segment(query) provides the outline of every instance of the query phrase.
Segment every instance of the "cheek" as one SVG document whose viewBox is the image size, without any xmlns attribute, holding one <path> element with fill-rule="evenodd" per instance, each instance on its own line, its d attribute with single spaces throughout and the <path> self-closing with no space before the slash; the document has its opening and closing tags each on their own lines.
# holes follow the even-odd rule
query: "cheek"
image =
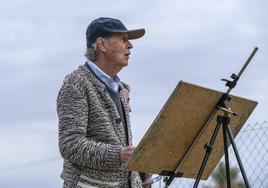
<svg viewBox="0 0 268 188">
<path fill-rule="evenodd" d="M 116 55 L 121 51 L 117 48 L 114 48 L 112 49 L 110 54 L 114 56 L 115 55 Z"/>
<path fill-rule="evenodd" d="M 111 48 L 110 49 L 109 55 L 113 57 L 120 57 L 124 56 L 124 51 L 125 51 L 123 46 L 120 44 L 113 44 Z"/>
<path fill-rule="evenodd" d="M 112 50 L 111 52 L 114 54 L 117 53 L 123 53 L 124 51 L 124 47 L 120 45 L 115 45 Z"/>
</svg>

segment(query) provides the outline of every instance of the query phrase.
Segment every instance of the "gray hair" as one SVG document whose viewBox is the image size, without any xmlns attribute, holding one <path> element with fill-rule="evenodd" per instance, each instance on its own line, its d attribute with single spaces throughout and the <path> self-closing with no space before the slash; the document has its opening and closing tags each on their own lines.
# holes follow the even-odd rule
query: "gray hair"
<svg viewBox="0 0 268 188">
<path fill-rule="evenodd" d="M 89 60 L 93 62 L 95 62 L 96 58 L 97 49 L 97 45 L 96 42 L 94 43 L 88 48 L 87 49 L 85 55 L 85 57 Z"/>
<path fill-rule="evenodd" d="M 91 46 L 87 48 L 85 55 L 85 56 L 87 59 L 93 61 L 91 62 L 95 62 L 97 57 L 97 53 L 98 47 L 97 48 L 97 43 L 96 41 L 92 44 L 91 45 Z M 110 36 L 105 36 L 107 37 L 100 37 L 107 41 L 108 40 Z"/>
</svg>

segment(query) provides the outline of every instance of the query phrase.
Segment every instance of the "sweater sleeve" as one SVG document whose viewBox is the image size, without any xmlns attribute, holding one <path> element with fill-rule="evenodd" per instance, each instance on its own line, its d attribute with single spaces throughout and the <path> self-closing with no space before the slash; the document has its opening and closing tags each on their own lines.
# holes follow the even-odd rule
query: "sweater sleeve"
<svg viewBox="0 0 268 188">
<path fill-rule="evenodd" d="M 121 146 L 98 142 L 95 141 L 86 137 L 86 132 L 88 124 L 88 112 L 89 108 L 86 96 L 76 87 L 71 83 L 65 82 L 60 90 L 57 101 L 57 110 L 59 121 L 59 149 L 62 157 L 70 162 L 74 163 L 81 166 L 88 167 L 96 169 L 105 170 L 115 169 L 120 168 L 120 154 Z"/>
</svg>

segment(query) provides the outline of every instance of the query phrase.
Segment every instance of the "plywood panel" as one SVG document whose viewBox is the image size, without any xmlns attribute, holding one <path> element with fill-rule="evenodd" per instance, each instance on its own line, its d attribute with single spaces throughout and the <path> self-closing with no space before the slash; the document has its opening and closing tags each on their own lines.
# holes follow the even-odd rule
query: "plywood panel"
<svg viewBox="0 0 268 188">
<path fill-rule="evenodd" d="M 168 100 L 140 142 L 127 166 L 130 170 L 146 172 L 158 174 L 163 170 L 175 171 L 179 165 L 179 171 L 183 173 L 183 177 L 192 178 L 196 178 L 205 152 L 204 148 L 204 144 L 209 142 L 214 129 L 216 125 L 216 114 L 205 130 L 202 135 L 195 144 L 187 158 L 184 157 L 194 141 L 197 137 L 215 108 L 223 93 L 221 92 L 202 87 L 192 84 L 186 82 L 180 81 Z M 232 111 L 238 113 L 238 116 L 232 117 L 230 126 L 235 136 L 237 134 L 257 104 L 257 102 L 239 97 L 233 96 L 229 105 Z M 216 140 L 205 170 L 201 179 L 207 179 L 210 174 L 220 159 L 224 152 L 223 145 L 222 130 L 221 128 Z M 222 113 L 221 111 L 216 113 Z"/>
</svg>

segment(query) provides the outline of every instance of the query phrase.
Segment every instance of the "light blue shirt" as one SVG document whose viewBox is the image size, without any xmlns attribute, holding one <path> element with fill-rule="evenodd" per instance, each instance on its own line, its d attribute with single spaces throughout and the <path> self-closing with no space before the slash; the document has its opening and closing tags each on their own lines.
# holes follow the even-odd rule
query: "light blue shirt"
<svg viewBox="0 0 268 188">
<path fill-rule="evenodd" d="M 104 72 L 94 63 L 90 61 L 88 62 L 87 63 L 97 76 L 111 89 L 115 92 L 117 92 L 120 84 L 120 80 L 118 76 L 116 74 L 113 79 L 112 77 L 111 77 Z"/>
</svg>

